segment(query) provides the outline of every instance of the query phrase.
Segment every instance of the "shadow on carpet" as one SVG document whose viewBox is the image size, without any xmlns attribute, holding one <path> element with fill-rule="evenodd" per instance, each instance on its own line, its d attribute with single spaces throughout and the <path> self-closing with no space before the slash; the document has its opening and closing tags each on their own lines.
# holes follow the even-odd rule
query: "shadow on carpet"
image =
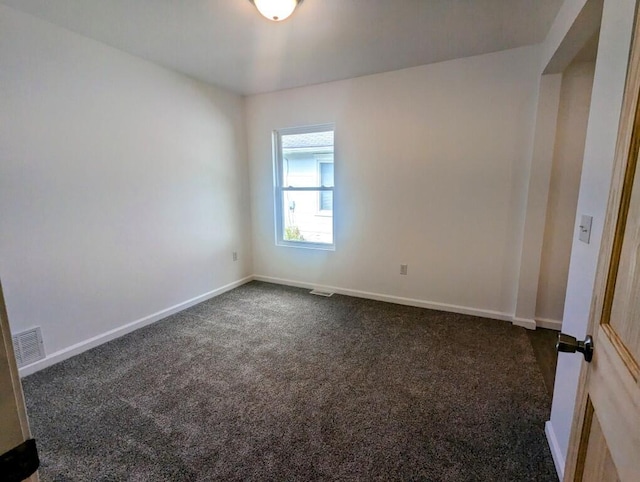
<svg viewBox="0 0 640 482">
<path fill-rule="evenodd" d="M 341 296 L 326 298 L 309 295 L 307 290 L 253 282 L 23 379 L 32 430 L 40 448 L 42 481 L 383 480 L 478 481 L 557 481 L 543 429 L 551 403 L 524 329 L 505 322 Z"/>
</svg>

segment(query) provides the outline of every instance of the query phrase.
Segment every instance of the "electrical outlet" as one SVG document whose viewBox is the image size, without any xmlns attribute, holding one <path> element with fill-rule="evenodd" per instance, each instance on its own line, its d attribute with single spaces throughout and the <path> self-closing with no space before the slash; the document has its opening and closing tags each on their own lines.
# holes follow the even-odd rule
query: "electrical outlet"
<svg viewBox="0 0 640 482">
<path fill-rule="evenodd" d="M 406 264 L 401 264 L 400 267 L 400 274 L 403 275 L 407 275 L 408 271 L 408 265 Z"/>
<path fill-rule="evenodd" d="M 232 255 L 234 263 L 236 261 L 238 261 L 238 254 L 235 250 Z"/>
</svg>

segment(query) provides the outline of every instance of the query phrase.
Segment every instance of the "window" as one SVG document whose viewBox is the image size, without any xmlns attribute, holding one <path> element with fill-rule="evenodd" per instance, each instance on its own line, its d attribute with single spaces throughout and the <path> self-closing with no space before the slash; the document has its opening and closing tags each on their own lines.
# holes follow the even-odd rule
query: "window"
<svg viewBox="0 0 640 482">
<path fill-rule="evenodd" d="M 276 241 L 278 245 L 305 247 L 323 249 L 334 249 L 334 125 L 317 126 L 286 129 L 274 131 L 276 222 Z"/>
</svg>

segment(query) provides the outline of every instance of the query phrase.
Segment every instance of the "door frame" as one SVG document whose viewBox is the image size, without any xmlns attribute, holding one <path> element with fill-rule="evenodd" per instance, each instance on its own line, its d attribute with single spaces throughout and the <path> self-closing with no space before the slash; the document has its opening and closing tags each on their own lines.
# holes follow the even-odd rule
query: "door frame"
<svg viewBox="0 0 640 482">
<path fill-rule="evenodd" d="M 618 259 L 621 251 L 626 217 L 631 196 L 631 190 L 638 162 L 640 142 L 640 20 L 637 1 L 632 39 L 616 145 L 612 176 L 595 279 L 586 334 L 595 334 L 602 314 L 608 308 L 605 304 L 605 300 L 613 298 L 614 281 L 617 274 L 617 262 L 611 262 Z M 580 475 L 586 458 L 586 442 L 589 436 L 592 412 L 588 410 L 588 392 L 589 364 L 582 363 L 580 373 L 564 474 L 564 482 L 575 481 L 576 475 Z M 595 347 L 597 351 L 597 338 Z"/>
<path fill-rule="evenodd" d="M 4 296 L 0 280 L 0 361 L 0 369 L 4 370 L 8 370 L 11 383 L 10 391 L 13 395 L 13 401 L 10 396 L 6 404 L 3 402 L 3 411 L 0 415 L 8 420 L 13 419 L 13 422 L 9 422 L 13 428 L 7 441 L 16 442 L 17 445 L 26 440 L 31 438 L 23 392 L 15 357 L 10 330 Z M 39 479 L 37 471 L 26 480 L 32 482 L 37 482 Z M 22 434 L 22 440 L 13 440 L 17 432 Z"/>
<path fill-rule="evenodd" d="M 6 359 L 12 386 L 18 421 L 22 435 L 25 440 L 29 438 L 30 434 L 24 399 L 11 336 L 6 308 L 1 281 L 0 282 L 0 358 Z"/>
</svg>

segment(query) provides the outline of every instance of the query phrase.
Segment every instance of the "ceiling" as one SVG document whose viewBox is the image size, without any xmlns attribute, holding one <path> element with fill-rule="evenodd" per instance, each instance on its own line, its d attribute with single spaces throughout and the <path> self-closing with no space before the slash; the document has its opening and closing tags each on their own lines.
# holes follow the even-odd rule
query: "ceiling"
<svg viewBox="0 0 640 482">
<path fill-rule="evenodd" d="M 248 0 L 0 0 L 5 4 L 125 51 L 196 78 L 246 95 L 406 68 L 441 61 L 503 50 L 542 42 L 563 0 L 305 0 L 288 20 L 278 23 L 264 19 Z"/>
</svg>

